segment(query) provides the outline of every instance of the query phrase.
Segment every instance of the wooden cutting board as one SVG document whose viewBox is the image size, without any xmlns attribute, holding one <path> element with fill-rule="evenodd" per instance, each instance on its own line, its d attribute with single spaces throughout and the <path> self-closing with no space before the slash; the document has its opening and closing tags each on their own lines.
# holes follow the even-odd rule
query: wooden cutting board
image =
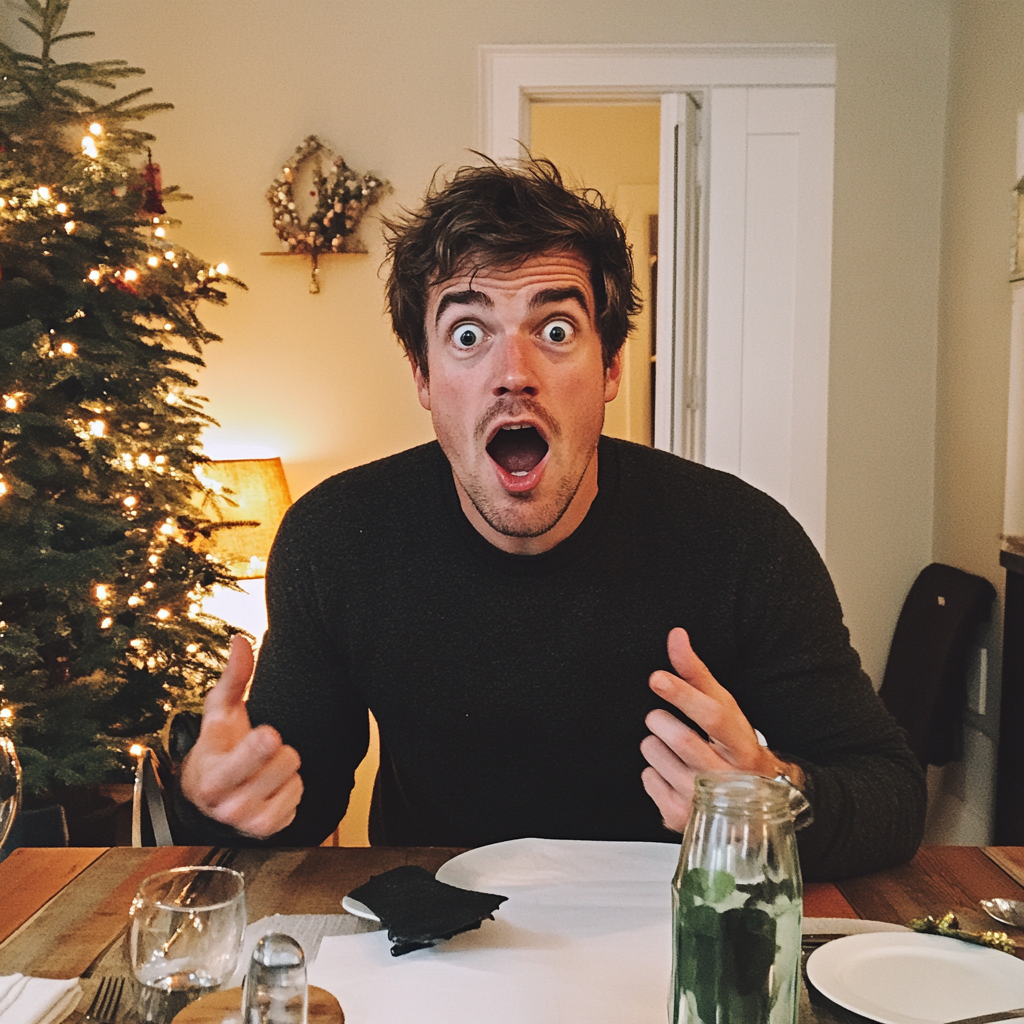
<svg viewBox="0 0 1024 1024">
<path fill-rule="evenodd" d="M 173 1024 L 242 1024 L 242 989 L 239 987 L 210 993 L 201 997 L 181 1010 L 174 1018 Z M 309 1024 L 344 1024 L 344 1013 L 337 999 L 328 991 L 312 985 L 309 987 L 308 1018 Z"/>
</svg>

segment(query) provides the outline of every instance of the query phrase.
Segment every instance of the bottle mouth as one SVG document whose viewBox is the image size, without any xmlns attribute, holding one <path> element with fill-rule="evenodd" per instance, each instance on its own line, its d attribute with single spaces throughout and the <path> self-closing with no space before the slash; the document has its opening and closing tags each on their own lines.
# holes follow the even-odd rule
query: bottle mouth
<svg viewBox="0 0 1024 1024">
<path fill-rule="evenodd" d="M 756 775 L 738 773 L 710 773 L 698 776 L 695 781 L 694 797 L 696 806 L 704 810 L 719 811 L 745 815 L 766 815 L 772 818 L 792 819 L 791 802 L 791 787 L 784 782 Z"/>
</svg>

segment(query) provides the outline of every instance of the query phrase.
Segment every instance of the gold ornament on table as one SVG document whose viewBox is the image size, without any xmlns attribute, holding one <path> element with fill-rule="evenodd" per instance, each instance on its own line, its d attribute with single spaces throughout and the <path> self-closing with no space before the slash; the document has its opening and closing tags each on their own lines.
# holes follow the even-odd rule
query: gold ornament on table
<svg viewBox="0 0 1024 1024">
<path fill-rule="evenodd" d="M 319 293 L 318 260 L 322 253 L 364 253 L 368 251 L 358 236 L 358 229 L 365 211 L 392 189 L 389 183 L 371 172 L 359 174 L 351 169 L 341 156 L 335 155 L 324 173 L 324 158 L 330 159 L 331 150 L 316 135 L 310 135 L 299 146 L 265 194 L 273 210 L 273 225 L 279 238 L 289 246 L 286 252 L 264 253 L 262 255 L 310 255 L 313 264 L 310 293 Z M 312 164 L 310 195 L 314 201 L 312 212 L 304 216 L 296 200 L 296 184 L 307 162 Z"/>
<path fill-rule="evenodd" d="M 928 934 L 936 934 L 1010 953 L 1016 950 L 1016 945 L 1005 932 L 990 931 L 974 932 L 961 929 L 959 920 L 955 913 L 950 911 L 937 920 L 931 915 L 910 920 L 907 924 L 912 930 Z"/>
</svg>

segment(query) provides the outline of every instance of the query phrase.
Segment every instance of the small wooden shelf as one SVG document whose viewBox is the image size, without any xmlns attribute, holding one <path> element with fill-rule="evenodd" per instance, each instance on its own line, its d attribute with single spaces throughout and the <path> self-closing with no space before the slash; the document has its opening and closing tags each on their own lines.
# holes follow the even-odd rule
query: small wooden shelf
<svg viewBox="0 0 1024 1024">
<path fill-rule="evenodd" d="M 314 253 L 291 251 L 265 251 L 260 253 L 261 256 L 280 257 L 278 256 L 291 257 L 299 256 L 311 258 L 315 255 L 317 259 L 327 256 L 344 256 L 369 255 L 369 249 L 361 250 L 322 250 L 315 254 Z"/>
</svg>

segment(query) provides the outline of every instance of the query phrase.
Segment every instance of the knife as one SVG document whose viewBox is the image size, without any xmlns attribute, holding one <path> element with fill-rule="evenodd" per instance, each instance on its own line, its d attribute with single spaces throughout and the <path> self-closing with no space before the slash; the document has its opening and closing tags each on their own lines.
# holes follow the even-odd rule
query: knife
<svg viewBox="0 0 1024 1024">
<path fill-rule="evenodd" d="M 1018 1008 L 1005 1011 L 967 1018 L 946 1022 L 946 1024 L 996 1024 L 1001 1021 L 1014 1019 L 1024 1017 L 1024 1008 Z"/>
</svg>

